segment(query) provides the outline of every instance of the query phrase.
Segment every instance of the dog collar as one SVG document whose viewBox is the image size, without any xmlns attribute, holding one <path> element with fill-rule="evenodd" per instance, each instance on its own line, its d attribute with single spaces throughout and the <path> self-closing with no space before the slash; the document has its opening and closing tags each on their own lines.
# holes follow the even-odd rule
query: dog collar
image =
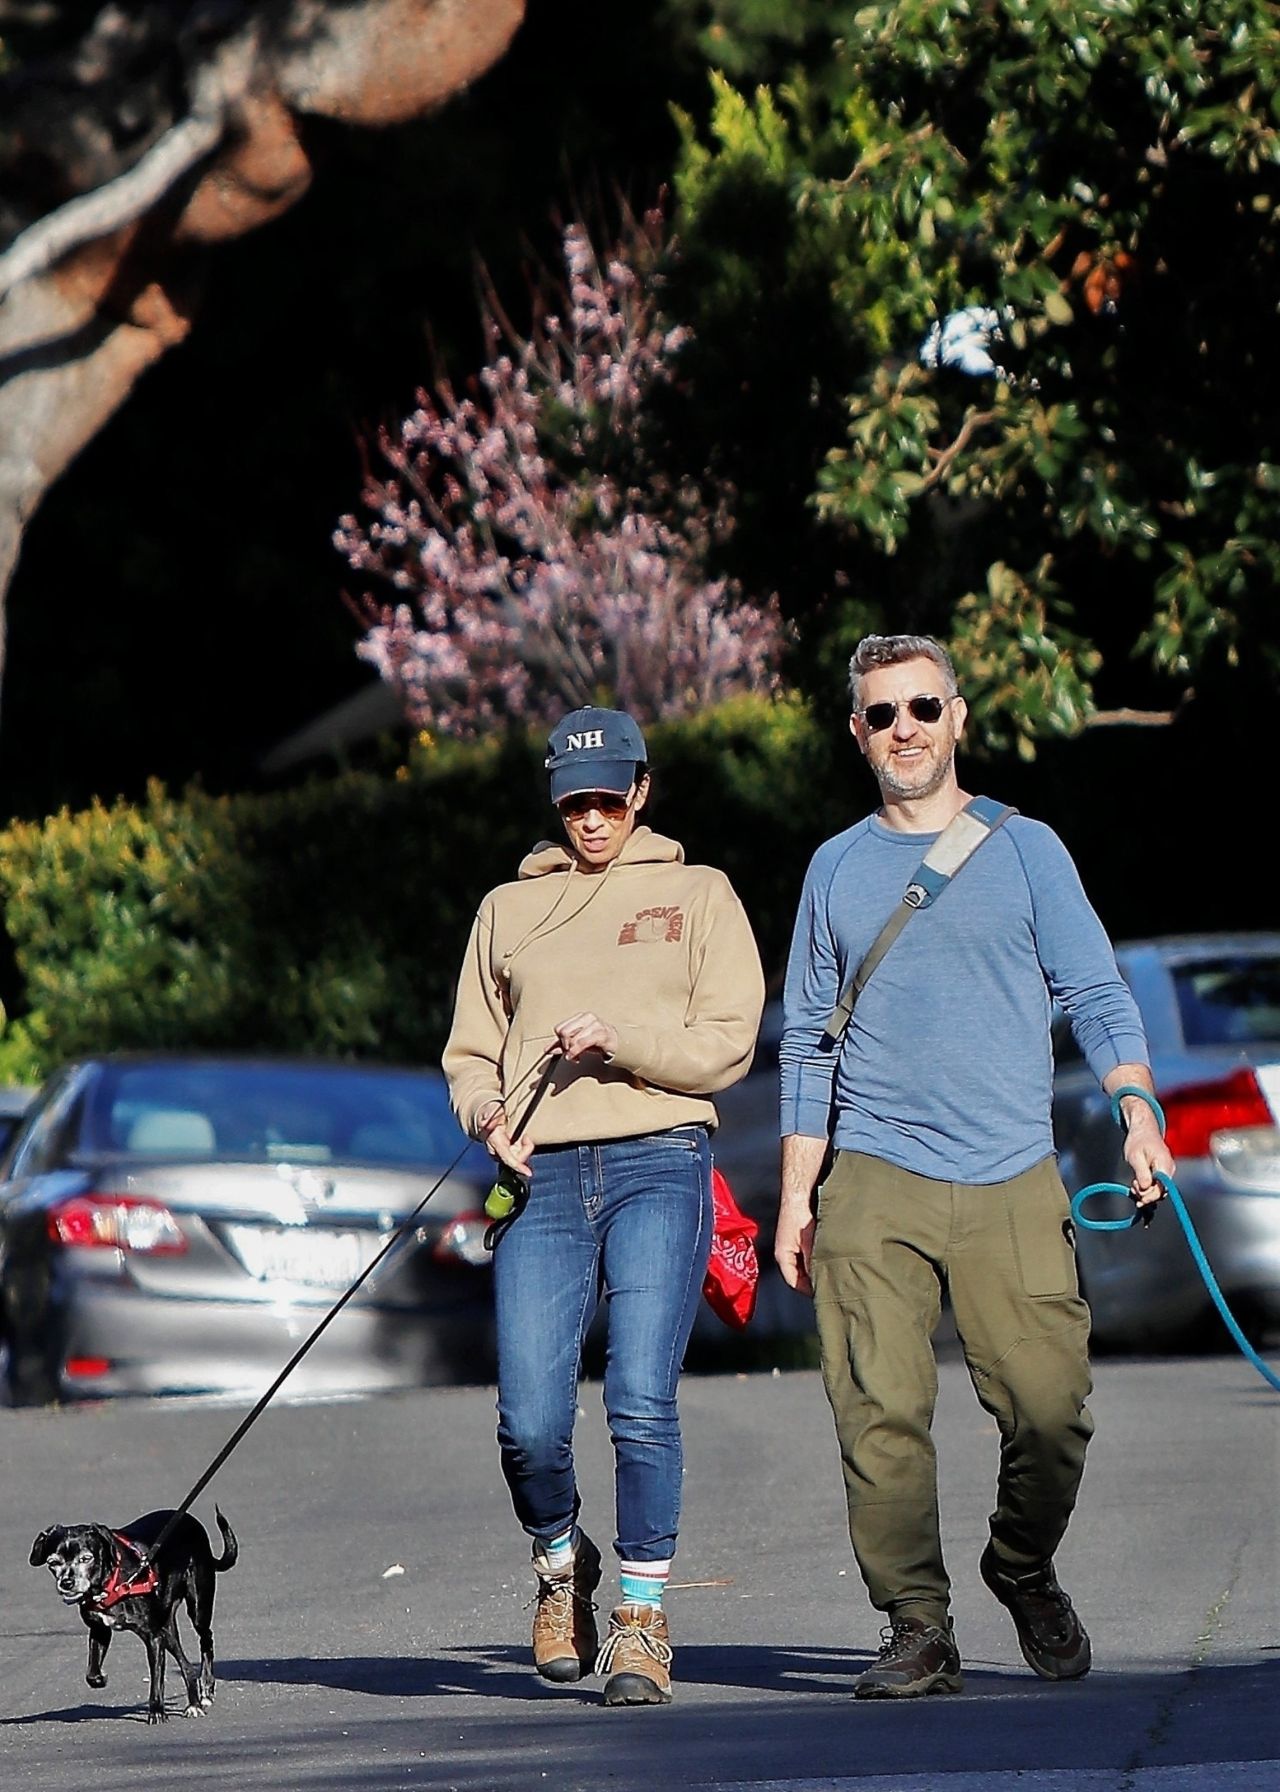
<svg viewBox="0 0 1280 1792">
<path fill-rule="evenodd" d="M 106 1585 L 90 1602 L 95 1610 L 106 1610 L 126 1598 L 146 1595 L 156 1590 L 159 1584 L 158 1575 L 153 1565 L 148 1563 L 140 1573 L 135 1566 L 132 1578 L 126 1575 L 126 1552 L 136 1558 L 138 1564 L 144 1561 L 143 1551 L 130 1539 L 118 1533 L 113 1533 L 121 1551 Z"/>
</svg>

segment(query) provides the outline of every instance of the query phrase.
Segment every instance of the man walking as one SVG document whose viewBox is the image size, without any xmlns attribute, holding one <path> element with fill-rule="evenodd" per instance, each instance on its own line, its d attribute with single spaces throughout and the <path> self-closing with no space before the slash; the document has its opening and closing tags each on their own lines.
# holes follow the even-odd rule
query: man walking
<svg viewBox="0 0 1280 1792">
<path fill-rule="evenodd" d="M 775 1251 L 786 1282 L 814 1296 L 824 1378 L 840 1442 L 853 1550 L 873 1604 L 889 1618 L 877 1661 L 854 1682 L 856 1697 L 902 1697 L 961 1690 L 962 1678 L 940 1541 L 932 1422 L 938 1379 L 931 1340 L 947 1290 L 974 1389 L 1001 1432 L 998 1489 L 980 1576 L 1011 1615 L 1024 1659 L 1044 1679 L 1073 1679 L 1089 1671 L 1090 1641 L 1052 1566 L 1076 1499 L 1090 1434 L 1087 1307 L 1078 1293 L 1068 1199 L 1056 1167 L 1051 1126 L 1051 1000 L 1057 1000 L 1104 1091 L 1153 1089 L 1141 1019 L 1068 853 L 1050 828 L 1016 814 L 995 830 L 934 902 L 918 910 L 871 975 L 838 1042 L 825 1031 L 834 1008 L 935 840 L 970 799 L 958 784 L 953 758 L 968 714 L 947 652 L 929 636 L 866 636 L 851 659 L 852 733 L 880 787 L 881 809 L 820 847 L 805 880 L 788 966 L 781 1051 L 782 1188 Z M 1138 1093 L 1120 1097 L 1133 1197 L 1144 1208 L 1163 1197 L 1154 1172 L 1172 1173 L 1173 1162 L 1148 1103 Z"/>
</svg>

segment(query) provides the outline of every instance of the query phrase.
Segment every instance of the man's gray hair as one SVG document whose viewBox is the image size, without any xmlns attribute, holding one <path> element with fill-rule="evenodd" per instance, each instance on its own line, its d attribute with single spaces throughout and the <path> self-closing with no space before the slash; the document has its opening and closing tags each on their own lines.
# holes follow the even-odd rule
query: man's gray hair
<svg viewBox="0 0 1280 1792">
<path fill-rule="evenodd" d="M 864 675 L 875 668 L 894 665 L 916 658 L 927 658 L 938 668 L 945 682 L 944 695 L 950 697 L 958 694 L 958 683 L 953 663 L 945 648 L 934 637 L 911 634 L 882 635 L 866 635 L 858 644 L 850 660 L 849 673 L 852 706 L 855 712 L 861 711 L 861 682 Z"/>
</svg>

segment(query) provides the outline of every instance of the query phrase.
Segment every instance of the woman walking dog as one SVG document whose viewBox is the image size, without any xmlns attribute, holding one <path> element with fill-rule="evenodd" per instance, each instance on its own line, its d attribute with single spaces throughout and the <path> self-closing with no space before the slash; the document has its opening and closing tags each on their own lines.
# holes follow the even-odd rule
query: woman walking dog
<svg viewBox="0 0 1280 1792">
<path fill-rule="evenodd" d="M 650 789 L 645 741 L 626 712 L 586 707 L 563 718 L 549 738 L 546 766 L 568 846 L 543 842 L 523 860 L 517 880 L 489 892 L 479 909 L 460 976 L 453 1024 L 443 1061 L 457 1116 L 528 1191 L 494 1246 L 500 1459 L 517 1518 L 530 1538 L 537 1585 L 532 1654 L 539 1674 L 563 1683 L 600 1671 L 606 1704 L 667 1703 L 670 1698 L 672 1655 L 662 1597 L 677 1540 L 682 1471 L 676 1384 L 702 1289 L 712 1231 L 710 1133 L 717 1121 L 712 1094 L 744 1076 L 751 1059 L 765 993 L 758 952 L 744 911 L 723 873 L 684 863 L 683 848 L 638 823 Z M 572 1442 L 583 1338 L 600 1295 L 606 1303 L 608 1344 L 603 1393 L 615 1458 L 616 1539 L 621 1595 L 600 1648 L 592 1599 L 601 1578 L 600 1551 L 580 1527 Z M 529 1109 L 521 1137 L 510 1132 Z"/>
</svg>

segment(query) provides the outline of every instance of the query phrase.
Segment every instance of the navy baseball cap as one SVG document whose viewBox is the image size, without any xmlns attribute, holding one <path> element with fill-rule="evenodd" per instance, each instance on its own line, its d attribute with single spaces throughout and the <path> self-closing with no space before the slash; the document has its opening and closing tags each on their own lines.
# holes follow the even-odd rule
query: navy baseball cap
<svg viewBox="0 0 1280 1792">
<path fill-rule="evenodd" d="M 625 794 L 635 780 L 637 765 L 647 764 L 647 750 L 641 729 L 627 712 L 589 706 L 572 711 L 555 726 L 548 739 L 545 765 L 550 774 L 550 795 L 554 804 L 578 793 L 597 790 Z"/>
</svg>

